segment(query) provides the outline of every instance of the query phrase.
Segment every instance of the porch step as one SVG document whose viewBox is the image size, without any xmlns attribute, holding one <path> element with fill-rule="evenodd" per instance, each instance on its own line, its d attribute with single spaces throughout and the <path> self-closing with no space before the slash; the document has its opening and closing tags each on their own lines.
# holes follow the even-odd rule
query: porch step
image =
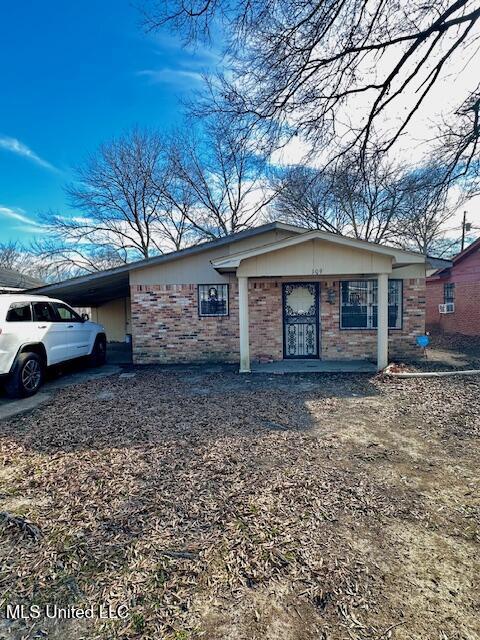
<svg viewBox="0 0 480 640">
<path fill-rule="evenodd" d="M 331 360 L 327 361 L 317 360 L 297 360 L 293 359 L 267 363 L 252 363 L 251 368 L 252 373 L 288 374 L 291 373 L 376 373 L 376 365 L 371 362 L 363 360 Z"/>
</svg>

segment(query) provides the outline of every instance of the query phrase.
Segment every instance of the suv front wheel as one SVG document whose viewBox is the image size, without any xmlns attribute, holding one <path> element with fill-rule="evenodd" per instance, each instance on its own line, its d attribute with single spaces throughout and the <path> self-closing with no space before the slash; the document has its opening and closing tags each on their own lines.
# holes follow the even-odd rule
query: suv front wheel
<svg viewBox="0 0 480 640">
<path fill-rule="evenodd" d="M 41 357 L 35 353 L 22 353 L 18 356 L 13 370 L 8 380 L 5 385 L 5 390 L 8 396 L 15 398 L 26 397 L 34 395 L 43 383 L 44 375 L 44 366 Z"/>
</svg>

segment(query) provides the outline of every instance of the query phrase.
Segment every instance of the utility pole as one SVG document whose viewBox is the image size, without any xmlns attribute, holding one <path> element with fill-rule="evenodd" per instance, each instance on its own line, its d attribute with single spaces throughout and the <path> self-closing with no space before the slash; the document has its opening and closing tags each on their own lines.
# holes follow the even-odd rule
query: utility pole
<svg viewBox="0 0 480 640">
<path fill-rule="evenodd" d="M 466 222 L 466 216 L 467 212 L 465 209 L 463 213 L 462 231 L 461 250 L 462 252 L 464 249 L 465 242 Z"/>
</svg>

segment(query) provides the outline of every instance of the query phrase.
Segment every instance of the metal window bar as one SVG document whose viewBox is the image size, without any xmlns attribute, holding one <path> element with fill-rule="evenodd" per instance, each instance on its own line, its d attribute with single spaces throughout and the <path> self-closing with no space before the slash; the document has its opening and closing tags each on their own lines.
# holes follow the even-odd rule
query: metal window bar
<svg viewBox="0 0 480 640">
<path fill-rule="evenodd" d="M 455 284 L 453 283 L 445 283 L 444 286 L 444 304 L 451 304 L 455 302 Z"/>
<path fill-rule="evenodd" d="M 376 280 L 367 280 L 363 281 L 343 281 L 341 297 L 341 328 L 346 329 L 373 329 L 377 327 L 378 307 L 378 289 Z M 402 316 L 402 280 L 389 280 L 388 295 L 388 321 L 389 328 L 401 328 Z"/>
<path fill-rule="evenodd" d="M 198 285 L 198 308 L 200 316 L 224 316 L 228 315 L 228 284 L 208 284 L 206 285 Z"/>
</svg>

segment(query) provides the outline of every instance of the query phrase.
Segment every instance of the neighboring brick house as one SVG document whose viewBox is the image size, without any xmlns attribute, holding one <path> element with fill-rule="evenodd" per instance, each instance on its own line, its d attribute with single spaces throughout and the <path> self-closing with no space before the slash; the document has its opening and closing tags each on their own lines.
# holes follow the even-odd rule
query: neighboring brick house
<svg viewBox="0 0 480 640">
<path fill-rule="evenodd" d="M 275 361 L 285 359 L 313 359 L 336 360 L 363 359 L 376 361 L 379 369 L 385 367 L 389 358 L 407 359 L 417 356 L 416 337 L 425 332 L 425 269 L 450 264 L 446 261 L 434 262 L 423 255 L 315 230 L 311 231 L 276 222 L 180 251 L 42 288 L 38 291 L 57 296 L 77 306 L 99 307 L 108 330 L 108 315 L 104 309 L 126 308 L 123 326 L 131 327 L 134 363 L 240 362 L 240 371 L 250 371 L 250 361 Z M 118 327 L 119 316 L 112 317 Z M 126 303 L 118 305 L 119 297 Z"/>
<path fill-rule="evenodd" d="M 427 302 L 426 323 L 427 329 L 433 333 L 480 335 L 480 237 L 452 259 L 451 267 L 440 269 L 427 278 Z"/>
<path fill-rule="evenodd" d="M 44 284 L 40 279 L 26 275 L 18 271 L 1 267 L 0 268 L 0 294 L 8 294 L 21 292 L 24 290 L 40 286 Z"/>
</svg>

